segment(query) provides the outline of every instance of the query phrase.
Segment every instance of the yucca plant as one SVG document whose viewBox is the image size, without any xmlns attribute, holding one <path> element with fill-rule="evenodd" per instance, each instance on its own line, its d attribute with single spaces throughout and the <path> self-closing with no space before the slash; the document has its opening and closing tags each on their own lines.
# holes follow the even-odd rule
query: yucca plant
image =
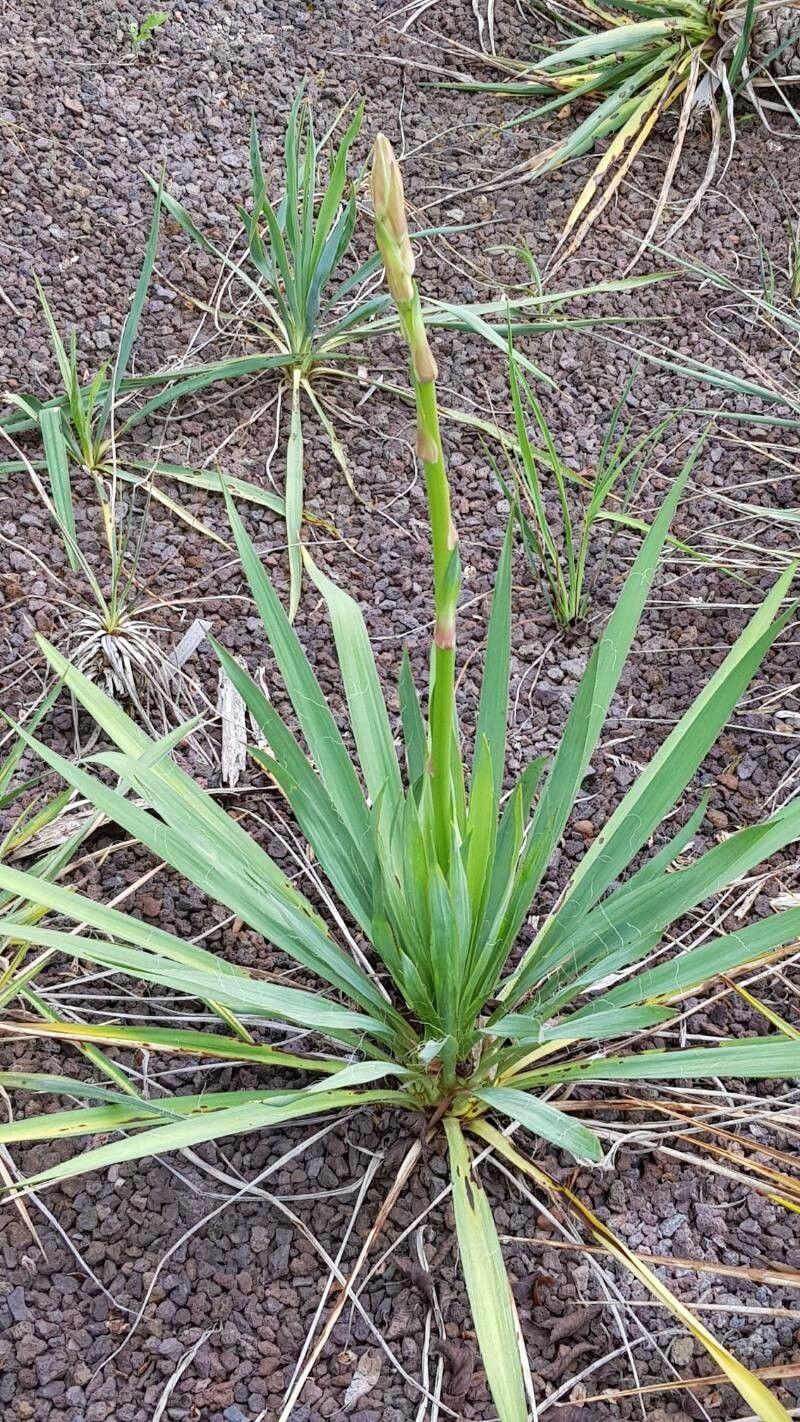
<svg viewBox="0 0 800 1422">
<path fill-rule="evenodd" d="M 34 856 L 33 866 L 25 873 L 32 896 L 36 894 L 36 880 L 56 881 L 64 876 L 73 863 L 78 851 L 101 818 L 90 812 L 77 827 L 66 821 L 74 792 L 68 788 L 54 795 L 43 790 L 34 774 L 19 780 L 17 774 L 26 746 L 21 735 L 9 732 L 0 744 L 0 820 L 6 827 L 0 838 L 0 866 L 11 863 L 23 855 Z M 46 1023 L 57 1020 L 54 1011 L 33 984 L 50 959 L 41 954 L 34 971 L 26 969 L 31 943 L 16 938 L 10 930 L 12 923 L 36 924 L 49 912 L 36 898 L 21 897 L 14 890 L 0 889 L 0 1010 L 18 998 L 27 1010 Z M 128 1094 L 132 1090 L 125 1073 L 96 1046 L 77 1044 L 84 1057 Z M 61 689 L 55 685 L 27 719 L 27 732 L 33 732 L 51 709 Z M 53 847 L 43 852 L 36 852 L 40 838 L 57 829 L 63 827 Z"/>
<path fill-rule="evenodd" d="M 499 182 L 538 178 L 605 143 L 601 157 L 574 203 L 562 231 L 560 262 L 576 249 L 619 188 L 658 122 L 669 112 L 678 112 L 675 138 L 651 222 L 637 255 L 644 250 L 667 205 L 681 154 L 695 115 L 710 114 L 711 144 L 705 176 L 670 230 L 670 236 L 689 219 L 712 183 L 725 143 L 724 128 L 735 138 L 735 100 L 743 94 L 767 124 L 769 109 L 779 108 L 796 121 L 798 115 L 781 88 L 800 80 L 800 11 L 793 5 L 776 5 L 764 0 L 663 0 L 659 4 L 624 0 L 548 0 L 532 8 L 538 25 L 544 15 L 566 38 L 538 47 L 545 52 L 530 61 L 494 57 L 490 60 L 510 77 L 485 84 L 470 78 L 447 87 L 543 101 L 512 120 L 513 127 L 557 114 L 572 104 L 589 103 L 590 111 L 570 132 L 505 174 Z"/>
<path fill-rule="evenodd" d="M 642 531 L 647 526 L 626 511 L 651 450 L 673 417 L 668 415 L 652 430 L 629 443 L 630 423 L 622 420 L 632 381 L 628 380 L 614 408 L 592 473 L 577 475 L 562 461 L 544 411 L 524 374 L 519 371 L 513 347 L 509 341 L 509 370 L 516 443 L 508 448 L 508 480 L 493 459 L 495 471 L 510 500 L 525 552 L 536 577 L 542 582 L 554 617 L 560 627 L 568 627 L 585 616 L 588 606 L 586 574 L 590 542 L 598 521 L 609 521 Z M 617 507 L 608 506 L 621 484 L 624 492 L 615 499 Z M 538 430 L 541 444 L 534 443 L 532 426 Z M 558 507 L 555 515 L 549 506 L 553 497 Z"/>
<path fill-rule="evenodd" d="M 800 1042 L 778 1034 L 679 1050 L 653 1049 L 648 1043 L 676 1014 L 676 1002 L 720 972 L 731 973 L 798 937 L 800 910 L 788 910 L 658 962 L 654 955 L 669 925 L 800 835 L 800 800 L 674 869 L 699 827 L 704 807 L 642 864 L 633 862 L 671 811 L 793 610 L 782 609 L 792 574 L 779 579 L 722 663 L 589 848 L 553 912 L 545 915 L 527 949 L 518 942 L 591 760 L 693 458 L 664 499 L 588 665 L 552 765 L 533 759 L 507 794 L 504 785 L 511 623 L 511 539 L 506 537 L 497 572 L 472 758 L 466 756 L 458 728 L 455 682 L 460 565 L 439 427 L 435 367 L 416 286 L 399 170 L 387 140 L 378 138 L 371 176 L 378 245 L 409 352 L 431 526 L 435 619 L 426 709 L 404 658 L 399 681 L 403 768 L 362 615 L 354 601 L 307 558 L 308 570 L 330 613 L 355 750 L 354 758 L 231 501 L 229 511 L 237 548 L 306 746 L 234 658 L 219 646 L 218 656 L 264 734 L 256 758 L 284 794 L 315 857 L 312 877 L 332 918 L 327 921 L 275 862 L 171 757 L 181 732 L 155 742 L 46 642 L 45 655 L 117 748 L 96 758 L 105 778 L 67 761 L 23 731 L 25 741 L 92 804 L 284 953 L 300 982 L 251 970 L 133 917 L 0 865 L 0 888 L 36 899 L 81 930 L 15 920 L 5 928 L 23 943 L 201 1000 L 226 1023 L 226 1031 L 31 1021 L 21 1012 L 5 1020 L 3 1033 L 241 1062 L 265 1072 L 261 1088 L 131 1099 L 114 1086 L 24 1072 L 0 1076 L 4 1086 L 82 1097 L 96 1104 L 0 1125 L 3 1144 L 107 1137 L 23 1182 L 29 1191 L 94 1169 L 349 1108 L 396 1107 L 423 1118 L 347 1283 L 352 1287 L 370 1245 L 438 1126 L 446 1138 L 462 1266 L 495 1408 L 503 1422 L 525 1422 L 532 1407 L 530 1373 L 488 1198 L 472 1160 L 471 1143 L 479 1142 L 576 1213 L 591 1233 L 703 1342 L 744 1398 L 765 1422 L 786 1422 L 787 1413 L 762 1383 L 735 1360 L 627 1247 L 500 1128 L 503 1122 L 589 1163 L 601 1160 L 603 1126 L 592 1120 L 592 1095 L 581 1095 L 581 1113 L 560 1110 L 558 1093 L 565 1084 L 792 1076 L 800 1065 Z M 285 1422 L 348 1294 L 343 1288 L 280 1413 Z M 302 1054 L 272 1044 L 269 1033 L 290 1024 L 307 1034 Z M 296 1087 L 268 1085 L 273 1071 L 297 1075 Z"/>
<path fill-rule="evenodd" d="M 43 409 L 39 415 L 50 487 L 43 482 L 34 464 L 21 452 L 21 462 L 55 527 L 74 577 L 71 586 L 62 583 L 57 605 L 65 628 L 60 646 L 74 666 L 118 701 L 132 708 L 149 729 L 162 732 L 199 704 L 197 691 L 174 657 L 163 626 L 156 620 L 158 603 L 142 595 L 139 585 L 139 566 L 146 535 L 149 501 L 147 490 L 137 505 L 142 489 L 122 490 L 115 468 L 108 464 L 101 473 L 87 471 L 94 497 L 91 507 L 96 523 L 90 543 L 77 533 L 69 452 L 58 409 Z"/>
<path fill-rule="evenodd" d="M 160 226 L 162 191 L 159 183 L 141 267 L 113 359 L 87 376 L 79 362 L 77 332 L 73 327 L 66 341 L 60 332 L 44 288 L 35 276 L 36 289 L 58 369 L 60 389 L 44 401 L 33 395 L 7 391 L 3 398 L 9 410 L 0 417 L 0 435 L 16 457 L 0 462 L 0 475 L 28 472 L 31 467 L 48 475 L 53 501 L 67 528 L 74 534 L 73 482 L 76 471 L 83 471 L 102 491 L 118 480 L 141 488 L 187 525 L 220 543 L 219 537 L 164 490 L 158 482 L 164 478 L 192 488 L 219 492 L 224 475 L 155 458 L 145 458 L 131 442 L 132 433 L 166 406 L 196 393 L 221 378 L 214 363 L 143 374 L 132 372 L 133 356 L 155 266 Z M 280 497 L 248 482 L 225 475 L 224 479 L 237 497 L 264 505 L 282 516 L 284 503 Z M 225 362 L 226 377 L 252 374 L 253 361 Z M 38 435 L 42 452 L 27 458 L 17 442 Z"/>
</svg>

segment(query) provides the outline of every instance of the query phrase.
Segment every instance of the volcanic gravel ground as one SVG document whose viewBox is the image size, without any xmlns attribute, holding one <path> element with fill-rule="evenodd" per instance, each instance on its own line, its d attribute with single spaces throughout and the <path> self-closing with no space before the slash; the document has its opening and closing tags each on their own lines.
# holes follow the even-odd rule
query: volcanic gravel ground
<svg viewBox="0 0 800 1422">
<path fill-rule="evenodd" d="M 152 204 L 144 174 L 165 166 L 170 187 L 223 245 L 247 188 L 247 124 L 252 110 L 277 182 L 285 113 L 304 76 L 322 127 L 354 95 L 369 99 L 358 160 L 379 127 L 405 148 L 408 192 L 423 221 L 480 225 L 420 249 L 424 290 L 451 300 L 487 299 L 526 279 L 522 243 L 545 263 L 588 161 L 541 183 L 487 194 L 471 189 L 537 149 L 533 129 L 496 133 L 514 105 L 424 88 L 420 60 L 447 63 L 445 37 L 474 43 L 472 6 L 440 2 L 407 37 L 378 0 L 324 5 L 184 3 L 134 63 L 126 39 L 128 7 L 67 2 L 3 7 L 0 387 L 43 396 L 53 390 L 54 365 L 32 280 L 39 274 L 61 327 L 78 324 L 80 361 L 90 371 L 109 359 L 135 280 Z M 305 1126 L 69 1181 L 29 1204 L 43 1254 L 17 1211 L 6 1210 L 0 1232 L 0 1404 L 8 1422 L 141 1422 L 156 1417 L 234 1422 L 276 1418 L 327 1272 L 310 1239 L 351 1263 L 398 1166 L 395 1148 L 417 1125 L 390 1114 L 341 1120 L 260 1185 L 277 1198 L 225 1198 L 311 1134 Z M 422 675 L 430 630 L 424 495 L 414 467 L 409 409 L 370 384 L 402 370 L 402 353 L 390 342 L 358 354 L 364 382 L 334 392 L 358 497 L 353 496 L 309 415 L 306 453 L 307 509 L 337 531 L 308 525 L 318 559 L 360 599 L 375 644 L 391 710 L 403 644 Z M 641 1416 L 636 1398 L 581 1402 L 606 1390 L 713 1373 L 710 1357 L 612 1266 L 556 1246 L 559 1237 L 545 1207 L 487 1168 L 538 1392 L 559 1422 Z M 756 517 L 733 528 L 743 582 L 674 550 L 666 557 L 592 769 L 537 909 L 547 909 L 581 851 L 730 643 L 794 546 L 790 534 Z M 687 1141 L 656 1155 L 646 1132 L 617 1151 L 612 1170 L 590 1173 L 539 1149 L 539 1162 L 573 1186 L 635 1249 L 735 1266 L 800 1268 L 795 1218 L 738 1182 L 702 1169 Z M 345 1309 L 292 1421 L 339 1418 L 357 1365 L 382 1360 L 377 1382 L 348 1411 L 354 1422 L 410 1422 L 418 1415 L 429 1293 L 411 1233 L 370 1277 L 360 1297 L 365 1315 Z M 589 623 L 561 635 L 521 553 L 516 560 L 509 773 L 555 746 L 589 649 L 613 604 L 636 547 L 632 537 L 600 527 L 591 547 Z M 684 818 L 704 787 L 712 798 L 698 844 L 757 819 L 791 792 L 798 743 L 797 632 L 787 629 L 679 809 Z M 32 706 L 45 676 L 30 639 L 33 627 L 63 643 L 79 588 L 27 478 L 0 483 L 0 657 L 4 708 L 15 713 Z M 263 665 L 277 706 L 284 704 L 232 553 L 152 504 L 137 580 L 169 647 L 199 614 L 253 671 Z M 757 284 L 760 238 L 785 286 L 785 218 L 800 197 L 793 146 L 745 117 L 726 177 L 682 234 L 683 250 Z M 467 729 L 477 702 L 487 602 L 508 511 L 475 432 L 447 421 L 445 431 L 465 572 L 459 688 Z M 564 460 L 591 471 L 610 411 L 635 361 L 621 340 L 572 331 L 520 344 L 556 383 L 540 394 Z M 575 311 L 647 317 L 678 352 L 745 370 L 748 362 L 792 380 L 785 352 L 717 291 L 681 281 L 577 305 Z M 141 446 L 179 460 L 217 463 L 229 472 L 263 483 L 275 438 L 274 408 L 252 418 L 275 391 L 266 382 L 180 409 Z M 704 445 L 674 532 L 708 554 L 724 491 L 775 508 L 797 507 L 792 433 L 781 434 L 789 463 L 779 469 L 748 443 L 764 430 L 719 424 Z M 666 1275 L 683 1298 L 714 1307 L 701 1317 L 751 1367 L 798 1363 L 796 1288 L 676 1271 Z M 178 359 L 194 336 L 215 270 L 167 221 L 135 362 L 144 371 Z M 492 1416 L 457 1261 L 448 1200 L 426 1215 L 424 1249 L 446 1326 L 444 1398 L 459 1416 Z M 719 396 L 645 365 L 629 399 L 637 433 L 670 409 L 687 408 L 659 443 L 633 506 L 651 516 Z M 644 230 L 669 150 L 669 131 L 653 137 L 628 186 L 557 280 L 559 289 L 619 275 Z M 128 901 L 146 918 L 266 969 L 280 958 L 171 873 L 161 872 Z M 508 422 L 504 361 L 474 337 L 435 334 L 443 401 Z M 747 1409 L 728 1387 L 649 1395 L 646 1418 L 740 1418 Z M 447 1177 L 440 1145 L 431 1146 L 376 1249 L 374 1260 L 439 1196 Z M 84 890 L 110 898 L 150 866 L 107 834 L 79 875 Z M 328 622 L 312 591 L 305 591 L 297 626 L 325 688 L 341 709 Z M 258 819 L 275 822 L 278 799 L 252 774 L 231 803 L 284 863 L 288 850 Z M 248 526 L 282 595 L 287 583 L 282 524 L 269 512 L 243 505 Z M 725 992 L 691 1023 L 713 1037 L 765 1030 L 744 1005 Z M 168 1073 L 169 1061 L 149 1061 L 151 1079 L 186 1090 L 257 1083 L 252 1071 Z M 67 1050 L 17 1043 L 2 1053 L 7 1064 L 81 1073 L 82 1061 Z M 119 1011 L 114 982 L 59 976 L 83 1010 Z M 758 889 L 751 914 L 797 884 L 796 855 L 785 853 Z M 192 515 L 224 537 L 227 525 L 217 496 L 169 489 Z M 705 169 L 705 134 L 697 132 L 678 174 L 679 192 L 689 194 Z M 790 970 L 762 989 L 770 1003 L 797 1020 Z M 43 731 L 61 750 L 73 746 L 72 713 L 61 705 Z M 215 659 L 202 647 L 191 668 L 211 699 L 215 694 Z M 102 547 L 88 500 L 80 501 L 77 526 L 85 548 Z M 43 1167 L 56 1152 L 21 1148 L 12 1157 L 22 1172 Z M 788 1406 L 800 1404 L 800 1382 L 773 1383 Z M 197 775 L 215 782 L 196 746 L 186 753 Z M 522 50 L 517 14 L 501 41 Z M 641 1123 L 660 1119 L 641 1091 Z M 608 1290 L 640 1303 L 625 1315 Z M 357 237 L 364 255 L 371 243 L 366 216 Z M 406 1373 L 393 1368 L 369 1320 Z M 282 443 L 270 464 L 280 487 Z M 158 1010 L 146 992 L 136 1011 Z M 779 1099 L 780 1085 L 751 1093 Z"/>
</svg>

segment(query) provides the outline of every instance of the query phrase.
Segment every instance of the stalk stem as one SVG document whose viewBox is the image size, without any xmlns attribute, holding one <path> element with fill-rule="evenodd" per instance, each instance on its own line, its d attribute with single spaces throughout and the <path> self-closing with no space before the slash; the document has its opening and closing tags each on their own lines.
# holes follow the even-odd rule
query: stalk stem
<svg viewBox="0 0 800 1422">
<path fill-rule="evenodd" d="M 435 623 L 432 653 L 432 670 L 429 715 L 430 753 L 428 766 L 434 815 L 434 835 L 438 860 L 443 873 L 448 875 L 451 847 L 453 738 L 456 733 L 455 678 L 456 613 L 461 578 L 457 536 L 451 514 L 450 493 L 442 451 L 434 365 L 432 359 L 421 362 L 414 358 L 424 331 L 418 292 L 415 283 L 412 300 L 399 305 L 401 322 L 412 352 L 412 375 L 417 417 L 417 449 L 423 467 L 429 512 L 433 566 Z M 420 378 L 419 367 L 427 378 Z"/>
<path fill-rule="evenodd" d="M 438 863 L 446 878 L 449 870 L 453 816 L 453 765 L 458 742 L 455 709 L 455 651 L 456 615 L 461 576 L 457 537 L 451 515 L 449 487 L 443 458 L 436 391 L 437 366 L 429 346 L 417 286 L 413 278 L 414 258 L 408 234 L 402 179 L 399 166 L 388 141 L 381 134 L 376 141 L 371 179 L 377 241 L 385 267 L 387 283 L 398 310 L 401 327 L 409 348 L 417 418 L 417 451 L 423 466 L 429 510 L 433 561 L 435 622 L 432 656 L 429 708 L 429 763 L 434 839 Z"/>
</svg>

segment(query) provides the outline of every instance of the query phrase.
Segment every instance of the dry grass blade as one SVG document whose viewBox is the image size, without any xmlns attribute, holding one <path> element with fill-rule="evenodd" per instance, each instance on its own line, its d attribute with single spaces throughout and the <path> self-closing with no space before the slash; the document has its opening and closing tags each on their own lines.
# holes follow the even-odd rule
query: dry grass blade
<svg viewBox="0 0 800 1422">
<path fill-rule="evenodd" d="M 753 1266 L 738 1266 L 722 1264 L 717 1261 L 691 1259 L 678 1256 L 666 1256 L 640 1252 L 638 1257 L 646 1264 L 682 1272 L 691 1272 L 749 1281 L 755 1283 L 791 1289 L 800 1289 L 800 1271 L 782 1267 L 760 1268 Z M 564 1250 L 569 1252 L 590 1253 L 602 1256 L 606 1251 L 602 1246 L 555 1239 L 541 1236 L 512 1236 L 502 1236 L 509 1243 L 520 1243 L 545 1249 Z"/>
<path fill-rule="evenodd" d="M 600 1393 L 589 1395 L 582 1399 L 582 1405 L 587 1405 L 597 1402 L 618 1402 L 630 1397 L 646 1397 L 663 1394 L 679 1390 L 697 1391 L 708 1387 L 717 1388 L 728 1383 L 730 1379 L 723 1373 L 712 1374 L 697 1378 L 683 1377 L 674 1381 L 650 1384 L 629 1389 L 612 1388 Z M 751 1370 L 754 1377 L 766 1381 L 787 1381 L 800 1378 L 800 1364 L 783 1364 L 774 1366 L 757 1367 Z"/>
</svg>

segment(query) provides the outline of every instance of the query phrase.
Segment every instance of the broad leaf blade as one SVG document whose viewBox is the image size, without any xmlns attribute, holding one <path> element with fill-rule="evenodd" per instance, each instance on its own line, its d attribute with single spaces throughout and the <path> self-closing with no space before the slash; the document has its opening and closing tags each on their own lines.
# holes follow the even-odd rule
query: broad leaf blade
<svg viewBox="0 0 800 1422">
<path fill-rule="evenodd" d="M 560 1148 L 570 1151 L 577 1159 L 596 1164 L 604 1154 L 601 1143 L 595 1134 L 580 1122 L 568 1116 L 545 1101 L 535 1098 L 527 1092 L 509 1087 L 494 1087 L 480 1090 L 476 1094 L 477 1098 L 485 1104 L 525 1126 L 530 1131 Z"/>
<path fill-rule="evenodd" d="M 341 735 L 303 649 L 246 532 L 231 499 L 226 496 L 228 514 L 242 565 L 282 677 L 313 759 L 331 798 L 358 840 L 370 835 L 369 817 L 362 789 Z"/>
<path fill-rule="evenodd" d="M 330 614 L 352 727 L 365 780 L 373 802 L 382 792 L 394 804 L 402 799 L 402 787 L 395 745 L 371 647 L 361 611 L 355 601 L 318 568 L 307 554 L 306 564 L 312 580 L 324 598 Z"/>
<path fill-rule="evenodd" d="M 296 369 L 293 374 L 291 404 L 290 429 L 286 461 L 285 514 L 290 577 L 289 619 L 293 621 L 299 605 L 303 565 L 301 538 L 304 474 L 304 444 L 301 413 L 300 372 Z"/>
<path fill-rule="evenodd" d="M 690 454 L 645 537 L 605 630 L 592 655 L 577 692 L 556 756 L 537 805 L 529 835 L 529 848 L 523 862 L 518 888 L 510 910 L 506 931 L 508 938 L 515 937 L 551 856 L 562 835 L 569 813 L 594 751 L 642 613 L 657 568 L 659 556 L 684 487 L 701 447 L 698 443 Z M 524 975 L 528 954 L 510 982 L 515 986 Z M 519 990 L 513 986 L 509 997 L 517 1001 Z"/>
<path fill-rule="evenodd" d="M 236 1105 L 146 1129 L 136 1134 L 84 1152 L 14 1185 L 14 1194 L 20 1193 L 128 1160 L 135 1160 L 176 1151 L 209 1141 L 219 1141 L 235 1135 L 259 1131 L 307 1116 L 370 1103 L 396 1103 L 397 1093 L 383 1092 L 332 1091 L 328 1093 L 288 1092 L 280 1103 Z"/>
<path fill-rule="evenodd" d="M 43 407 L 38 416 L 54 508 L 63 538 L 70 567 L 74 572 L 78 568 L 77 539 L 71 484 L 68 453 L 64 437 L 60 411 L 53 408 Z"/>
<path fill-rule="evenodd" d="M 645 768 L 586 853 L 575 872 L 558 915 L 559 937 L 568 924 L 579 919 L 631 860 L 676 801 L 706 755 L 789 616 L 775 617 L 794 577 L 794 569 L 790 567 L 776 583 L 728 655 Z"/>
<path fill-rule="evenodd" d="M 781 1036 L 763 1038 L 745 1038 L 711 1047 L 641 1052 L 625 1057 L 611 1057 L 582 1062 L 568 1062 L 556 1067 L 527 1072 L 519 1078 L 519 1084 L 540 1085 L 548 1082 L 577 1081 L 612 1082 L 630 1080 L 704 1080 L 718 1078 L 789 1080 L 800 1075 L 800 1040 L 789 1040 Z"/>
<path fill-rule="evenodd" d="M 455 1118 L 445 1117 L 445 1127 L 449 1149 L 455 1219 L 462 1265 L 477 1335 L 493 1401 L 501 1422 L 527 1422 L 528 1411 L 520 1353 L 519 1323 L 496 1229 L 487 1197 L 473 1170 L 469 1152 L 460 1124 Z"/>
</svg>

